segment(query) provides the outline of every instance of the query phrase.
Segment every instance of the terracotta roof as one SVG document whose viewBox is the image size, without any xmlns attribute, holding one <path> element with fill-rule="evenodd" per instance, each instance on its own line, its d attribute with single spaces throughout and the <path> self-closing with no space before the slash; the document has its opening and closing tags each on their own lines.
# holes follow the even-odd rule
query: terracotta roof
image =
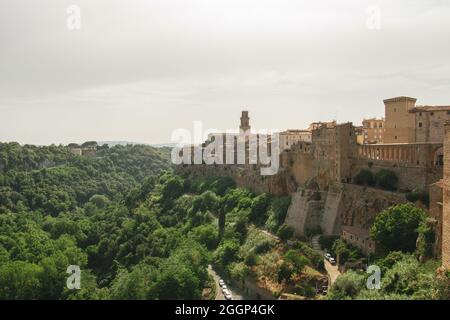
<svg viewBox="0 0 450 320">
<path fill-rule="evenodd" d="M 388 102 L 392 102 L 407 101 L 411 101 L 415 102 L 417 99 L 411 97 L 401 96 L 400 97 L 396 97 L 388 99 L 383 100 L 384 103 Z"/>
<path fill-rule="evenodd" d="M 311 133 L 311 131 L 310 130 L 302 129 L 289 129 L 287 130 L 279 133 L 282 134 L 286 134 L 290 133 L 294 134 L 299 133 Z"/>
<path fill-rule="evenodd" d="M 363 123 L 365 121 L 385 121 L 385 119 L 383 118 L 378 118 L 372 117 L 374 118 L 363 119 Z"/>
<path fill-rule="evenodd" d="M 423 106 L 417 106 L 409 110 L 409 112 L 413 113 L 416 112 L 423 112 L 442 111 L 450 111 L 450 105 L 446 106 L 432 106 L 427 105 Z"/>
</svg>

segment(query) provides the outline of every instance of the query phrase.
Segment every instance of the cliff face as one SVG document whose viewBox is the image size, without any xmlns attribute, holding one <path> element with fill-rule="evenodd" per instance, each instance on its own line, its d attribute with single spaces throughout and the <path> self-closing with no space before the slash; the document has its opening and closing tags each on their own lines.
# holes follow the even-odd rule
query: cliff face
<svg viewBox="0 0 450 320">
<path fill-rule="evenodd" d="M 376 214 L 395 204 L 408 202 L 403 194 L 402 194 L 350 184 L 337 184 L 335 185 L 330 185 L 326 191 L 322 191 L 306 189 L 302 189 L 292 195 L 292 202 L 287 214 L 285 223 L 293 228 L 297 236 L 305 236 L 311 231 L 320 229 L 324 235 L 340 235 L 342 225 L 358 226 L 365 229 L 369 229 L 373 222 Z"/>
<path fill-rule="evenodd" d="M 343 187 L 340 212 L 341 221 L 343 225 L 357 226 L 366 229 L 370 228 L 376 215 L 385 209 L 393 205 L 407 202 L 404 194 L 398 193 L 372 188 L 349 184 L 345 184 Z"/>
<path fill-rule="evenodd" d="M 244 187 L 249 189 L 256 193 L 268 193 L 279 196 L 289 195 L 296 191 L 298 186 L 296 181 L 292 175 L 290 170 L 281 168 L 277 174 L 272 176 L 264 176 L 260 174 L 260 168 L 253 165 L 245 165 L 240 166 L 234 165 L 181 165 L 176 168 L 177 173 L 201 177 L 214 176 L 223 177 L 227 176 L 234 179 L 238 187 Z"/>
<path fill-rule="evenodd" d="M 386 191 L 379 189 L 344 183 L 334 183 L 322 184 L 320 177 L 313 178 L 302 184 L 296 178 L 295 172 L 290 167 L 281 169 L 275 176 L 261 176 L 258 166 L 215 166 L 192 165 L 184 167 L 180 166 L 177 170 L 196 176 L 228 176 L 234 179 L 238 186 L 248 188 L 254 192 L 259 193 L 266 192 L 277 196 L 292 195 L 292 201 L 284 223 L 294 228 L 295 236 L 304 236 L 312 232 L 322 231 L 324 235 L 340 235 L 342 225 L 356 226 L 366 229 L 370 229 L 376 214 L 395 204 L 407 202 L 404 194 Z"/>
</svg>

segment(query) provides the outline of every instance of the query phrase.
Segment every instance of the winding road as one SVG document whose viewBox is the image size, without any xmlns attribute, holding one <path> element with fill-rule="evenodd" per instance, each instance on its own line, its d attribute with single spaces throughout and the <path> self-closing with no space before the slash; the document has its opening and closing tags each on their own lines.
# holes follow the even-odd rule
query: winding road
<svg viewBox="0 0 450 320">
<path fill-rule="evenodd" d="M 326 270 L 329 277 L 329 288 L 331 288 L 331 287 L 338 277 L 341 274 L 336 265 L 332 265 L 330 262 L 325 259 L 324 262 L 325 270 Z"/>
<path fill-rule="evenodd" d="M 329 278 L 329 288 L 332 288 L 331 287 L 341 273 L 340 272 L 337 266 L 338 265 L 332 265 L 328 260 L 324 259 L 324 266 Z M 316 235 L 311 238 L 311 244 L 314 249 L 324 254 L 323 250 L 321 248 L 319 240 L 320 239 L 320 235 Z"/>
<path fill-rule="evenodd" d="M 222 292 L 222 290 L 219 284 L 219 281 L 221 278 L 212 267 L 210 264 L 208 267 L 208 273 L 213 277 L 216 287 L 216 295 L 215 300 L 225 300 L 225 298 Z M 243 296 L 242 295 L 239 290 L 232 288 L 227 282 L 226 284 L 228 288 L 231 292 L 232 294 L 233 300 L 244 300 Z"/>
</svg>

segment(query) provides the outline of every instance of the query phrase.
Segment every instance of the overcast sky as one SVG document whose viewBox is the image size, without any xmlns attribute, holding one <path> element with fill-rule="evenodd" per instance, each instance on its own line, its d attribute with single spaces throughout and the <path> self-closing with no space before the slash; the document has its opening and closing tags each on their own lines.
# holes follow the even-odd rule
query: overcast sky
<svg viewBox="0 0 450 320">
<path fill-rule="evenodd" d="M 304 128 L 312 121 L 326 120 L 351 121 L 358 125 L 364 117 L 382 116 L 384 112 L 382 99 L 402 95 L 416 97 L 419 104 L 450 104 L 450 0 L 340 0 L 250 0 L 38 0 L 0 0 L 0 141 L 40 144 L 80 142 L 87 140 L 123 140 L 152 143 L 170 142 L 172 130 L 179 128 L 192 129 L 193 121 L 202 120 L 205 128 L 237 128 L 241 109 L 249 110 L 252 126 L 258 128 Z M 81 10 L 80 30 L 71 30 L 67 25 L 69 5 L 77 5 Z M 370 17 L 374 9 L 379 7 L 380 17 L 379 29 Z"/>
</svg>

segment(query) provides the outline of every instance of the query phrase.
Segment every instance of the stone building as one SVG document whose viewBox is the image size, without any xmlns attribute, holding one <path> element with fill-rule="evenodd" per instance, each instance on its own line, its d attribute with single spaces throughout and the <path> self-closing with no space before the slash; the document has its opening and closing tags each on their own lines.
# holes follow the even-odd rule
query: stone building
<svg viewBox="0 0 450 320">
<path fill-rule="evenodd" d="M 415 123 L 414 114 L 409 112 L 409 111 L 415 107 L 416 99 L 408 97 L 397 97 L 384 100 L 385 108 L 385 126 L 384 143 L 415 143 Z"/>
<path fill-rule="evenodd" d="M 443 185 L 442 183 L 443 191 L 443 201 L 442 224 L 442 264 L 446 269 L 450 269 L 450 122 L 446 122 L 445 127 L 444 154 L 444 164 Z"/>
<path fill-rule="evenodd" d="M 248 111 L 242 111 L 241 117 L 240 120 L 240 125 L 239 129 L 244 132 L 248 131 L 251 129 L 250 124 L 250 119 L 248 115 Z"/>
<path fill-rule="evenodd" d="M 385 108 L 385 126 L 384 143 L 442 143 L 444 136 L 444 125 L 446 120 L 450 120 L 450 106 L 415 106 L 416 99 L 409 97 L 397 97 L 384 100 Z"/>
<path fill-rule="evenodd" d="M 359 145 L 364 144 L 364 130 L 363 126 L 355 126 L 355 132 L 357 140 L 357 144 Z"/>
<path fill-rule="evenodd" d="M 320 128 L 324 126 L 331 128 L 336 126 L 337 122 L 336 121 L 333 121 L 329 122 L 314 122 L 309 125 L 308 130 L 308 131 L 312 131 Z"/>
<path fill-rule="evenodd" d="M 183 167 L 190 174 L 199 175 L 203 171 L 219 175 L 232 177 L 239 186 L 250 188 L 256 192 L 266 192 L 276 195 L 292 195 L 292 202 L 287 214 L 285 223 L 293 227 L 297 236 L 304 236 L 308 230 L 322 229 L 323 234 L 341 235 L 345 228 L 346 235 L 356 235 L 360 246 L 368 244 L 367 234 L 377 213 L 394 204 L 406 202 L 405 193 L 411 190 L 425 191 L 443 177 L 442 161 L 444 157 L 443 140 L 444 131 L 432 130 L 436 123 L 443 124 L 447 115 L 446 107 L 427 107 L 415 106 L 415 98 L 398 97 L 385 100 L 384 137 L 378 144 L 358 144 L 357 139 L 359 130 L 350 123 L 313 123 L 308 129 L 311 133 L 311 141 L 298 141 L 292 144 L 280 154 L 280 169 L 276 175 L 263 177 L 251 166 L 241 166 L 231 165 L 198 167 L 194 166 Z M 369 170 L 374 174 L 384 169 L 393 171 L 398 179 L 398 190 L 395 192 L 353 184 L 355 177 L 362 170 Z M 445 243 L 445 229 L 450 235 L 450 222 L 446 226 L 445 222 L 450 220 L 450 207 L 445 217 L 445 202 L 441 219 L 438 207 L 432 209 L 437 220 L 442 221 L 442 252 L 446 250 L 450 256 L 450 239 Z M 240 129 L 250 129 L 248 112 L 242 112 Z M 450 160 L 450 135 L 446 151 Z M 371 247 L 361 247 L 365 252 L 376 249 Z M 439 195 L 431 200 L 438 205 Z M 429 133 L 421 134 L 421 128 Z M 361 232 L 351 233 L 359 228 Z M 447 167 L 450 175 L 450 162 Z M 449 176 L 443 179 L 448 182 Z M 437 231 L 441 228 L 438 224 Z"/>
<path fill-rule="evenodd" d="M 78 156 L 82 156 L 83 152 L 82 148 L 70 148 L 70 152 L 75 155 Z"/>
<path fill-rule="evenodd" d="M 359 249 L 364 254 L 374 254 L 376 251 L 376 245 L 375 241 L 371 239 L 370 234 L 368 230 L 360 227 L 350 226 L 343 226 L 342 229 L 341 237 L 344 241 L 353 246 Z"/>
<path fill-rule="evenodd" d="M 442 220 L 443 210 L 443 178 L 435 183 L 431 184 L 429 190 L 429 220 L 432 225 L 435 236 L 435 243 L 433 249 L 433 253 L 437 258 L 441 257 L 442 247 L 442 226 L 443 218 Z"/>
<path fill-rule="evenodd" d="M 311 143 L 312 141 L 312 132 L 308 130 L 295 129 L 291 129 L 279 133 L 280 145 L 280 150 L 284 150 L 291 149 L 292 146 L 297 143 L 302 142 L 307 142 Z"/>
<path fill-rule="evenodd" d="M 415 141 L 420 143 L 427 142 L 434 143 L 438 142 L 442 142 L 444 138 L 444 126 L 446 121 L 450 119 L 450 106 L 417 106 L 409 111 L 415 115 Z"/>
<path fill-rule="evenodd" d="M 384 118 L 379 119 L 373 118 L 369 118 L 371 119 L 364 119 L 362 123 L 363 125 L 363 143 L 366 144 L 371 144 L 382 143 L 384 142 L 383 137 L 384 139 L 385 123 Z"/>
</svg>

